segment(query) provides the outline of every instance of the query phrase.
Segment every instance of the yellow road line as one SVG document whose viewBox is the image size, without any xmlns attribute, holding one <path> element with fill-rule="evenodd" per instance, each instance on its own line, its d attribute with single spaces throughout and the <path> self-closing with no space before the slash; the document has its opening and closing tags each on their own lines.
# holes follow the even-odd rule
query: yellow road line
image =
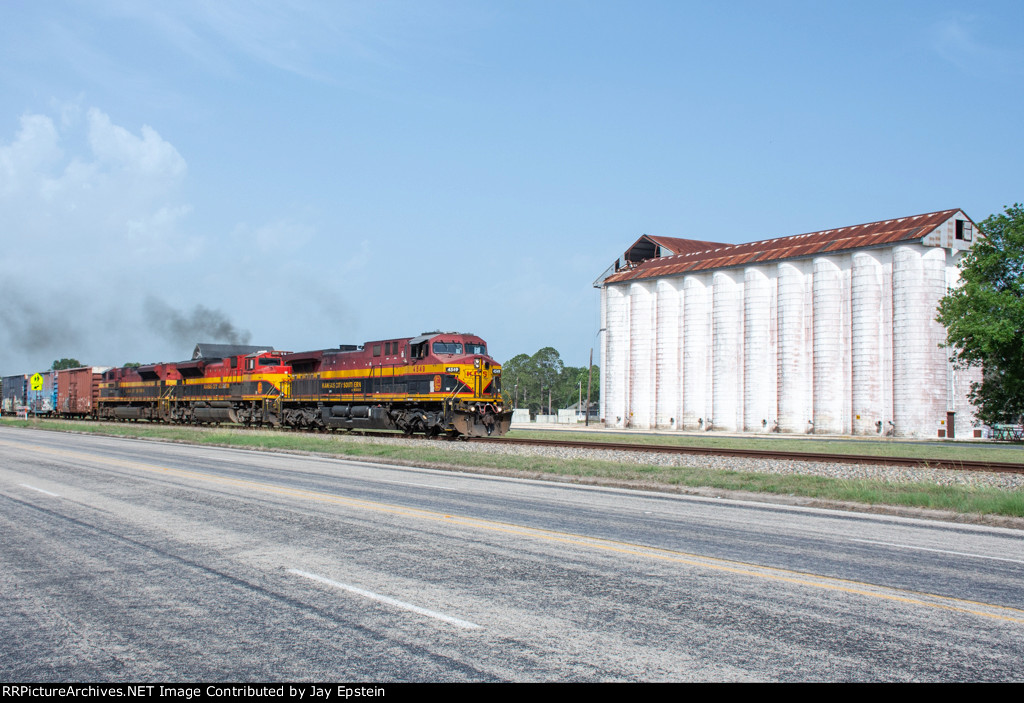
<svg viewBox="0 0 1024 703">
<path fill-rule="evenodd" d="M 378 512 L 463 526 L 471 528 L 631 555 L 735 574 L 957 612 L 965 613 L 1017 623 L 1024 623 L 1024 610 L 1011 607 L 909 590 L 773 567 L 594 537 L 469 517 L 452 515 L 434 511 L 342 496 L 304 489 L 296 489 L 245 479 L 232 478 L 196 471 L 159 466 L 113 458 L 105 458 L 85 453 L 33 445 L 32 450 L 69 458 L 110 464 L 132 469 L 254 490 L 297 498 L 341 505 Z M 0 444 L 25 449 L 27 445 L 0 440 Z M 1002 612 L 987 612 L 978 608 L 988 608 Z"/>
</svg>

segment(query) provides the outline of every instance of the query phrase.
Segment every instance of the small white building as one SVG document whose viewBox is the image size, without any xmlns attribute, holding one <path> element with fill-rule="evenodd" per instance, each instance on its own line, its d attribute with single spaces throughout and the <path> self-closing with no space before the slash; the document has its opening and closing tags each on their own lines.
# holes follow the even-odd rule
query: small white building
<svg viewBox="0 0 1024 703">
<path fill-rule="evenodd" d="M 944 348 L 945 330 L 935 319 L 937 303 L 958 280 L 957 264 L 978 230 L 960 209 L 933 213 L 736 245 L 644 235 L 594 284 L 601 289 L 602 352 L 601 403 L 606 426 L 703 430 L 962 438 L 980 436 L 967 395 L 978 374 L 954 369 Z"/>
</svg>

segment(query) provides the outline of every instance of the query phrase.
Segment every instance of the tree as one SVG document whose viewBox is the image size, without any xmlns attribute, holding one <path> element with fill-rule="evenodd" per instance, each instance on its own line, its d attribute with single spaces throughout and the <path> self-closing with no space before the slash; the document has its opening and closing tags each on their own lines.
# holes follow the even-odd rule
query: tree
<svg viewBox="0 0 1024 703">
<path fill-rule="evenodd" d="M 533 371 L 530 367 L 530 357 L 525 354 L 519 354 L 502 365 L 502 390 L 503 402 L 510 407 L 519 407 L 526 390 L 527 384 L 533 380 Z"/>
<path fill-rule="evenodd" d="M 584 397 L 586 392 L 587 368 L 565 366 L 558 351 L 550 346 L 539 350 L 532 356 L 519 354 L 502 365 L 502 393 L 504 401 L 509 407 L 528 408 L 533 414 L 548 413 L 549 401 L 553 410 L 575 404 L 582 390 Z M 598 378 L 596 365 L 594 379 Z"/>
<path fill-rule="evenodd" d="M 972 384 L 971 399 L 978 411 L 978 418 L 987 424 L 1003 422 L 1019 423 L 1024 415 L 1024 206 L 1015 203 L 1001 214 L 992 215 L 979 224 L 984 236 L 978 239 L 960 262 L 960 274 L 963 285 L 947 294 L 940 302 L 938 319 L 947 329 L 947 346 L 953 349 L 953 360 L 959 368 L 982 367 L 982 381 Z"/>
<path fill-rule="evenodd" d="M 63 358 L 54 361 L 51 367 L 52 370 L 62 370 L 83 367 L 82 363 L 76 359 L 72 358 Z"/>
</svg>

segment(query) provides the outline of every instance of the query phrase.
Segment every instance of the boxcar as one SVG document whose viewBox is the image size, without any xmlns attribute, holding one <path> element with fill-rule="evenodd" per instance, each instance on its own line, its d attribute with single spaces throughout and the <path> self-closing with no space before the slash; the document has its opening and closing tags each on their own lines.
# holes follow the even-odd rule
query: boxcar
<svg viewBox="0 0 1024 703">
<path fill-rule="evenodd" d="M 56 402 L 55 371 L 46 371 L 28 376 L 27 389 L 27 405 L 31 413 L 38 415 L 50 415 L 55 411 Z"/>
<path fill-rule="evenodd" d="M 26 395 L 28 377 L 23 374 L 19 375 L 9 376 L 2 377 L 2 406 L 0 406 L 4 415 L 12 415 L 16 413 L 18 408 L 26 406 Z"/>
<path fill-rule="evenodd" d="M 56 372 L 56 386 L 57 390 L 56 413 L 63 416 L 88 416 L 93 414 L 96 407 L 96 402 L 99 395 L 99 385 L 103 375 L 110 367 L 97 367 L 90 366 L 63 370 Z"/>
</svg>

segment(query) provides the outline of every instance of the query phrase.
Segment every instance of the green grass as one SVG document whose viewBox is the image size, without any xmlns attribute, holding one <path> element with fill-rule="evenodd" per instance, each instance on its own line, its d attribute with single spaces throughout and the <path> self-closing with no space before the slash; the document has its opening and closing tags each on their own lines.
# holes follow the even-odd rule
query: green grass
<svg viewBox="0 0 1024 703">
<path fill-rule="evenodd" d="M 1024 517 L 1024 491 L 917 483 L 895 483 L 873 480 L 852 480 L 806 475 L 781 475 L 686 467 L 670 467 L 584 459 L 553 460 L 547 457 L 510 455 L 454 450 L 446 442 L 438 441 L 436 447 L 407 446 L 349 440 L 345 435 L 325 435 L 166 426 L 137 423 L 100 423 L 3 419 L 2 425 L 179 441 L 198 444 L 281 451 L 300 451 L 339 456 L 534 477 L 567 477 L 577 480 L 667 488 L 711 488 L 797 496 L 832 501 L 844 501 L 865 504 L 933 508 L 973 514 Z M 716 442 L 731 438 L 707 438 Z"/>
</svg>

